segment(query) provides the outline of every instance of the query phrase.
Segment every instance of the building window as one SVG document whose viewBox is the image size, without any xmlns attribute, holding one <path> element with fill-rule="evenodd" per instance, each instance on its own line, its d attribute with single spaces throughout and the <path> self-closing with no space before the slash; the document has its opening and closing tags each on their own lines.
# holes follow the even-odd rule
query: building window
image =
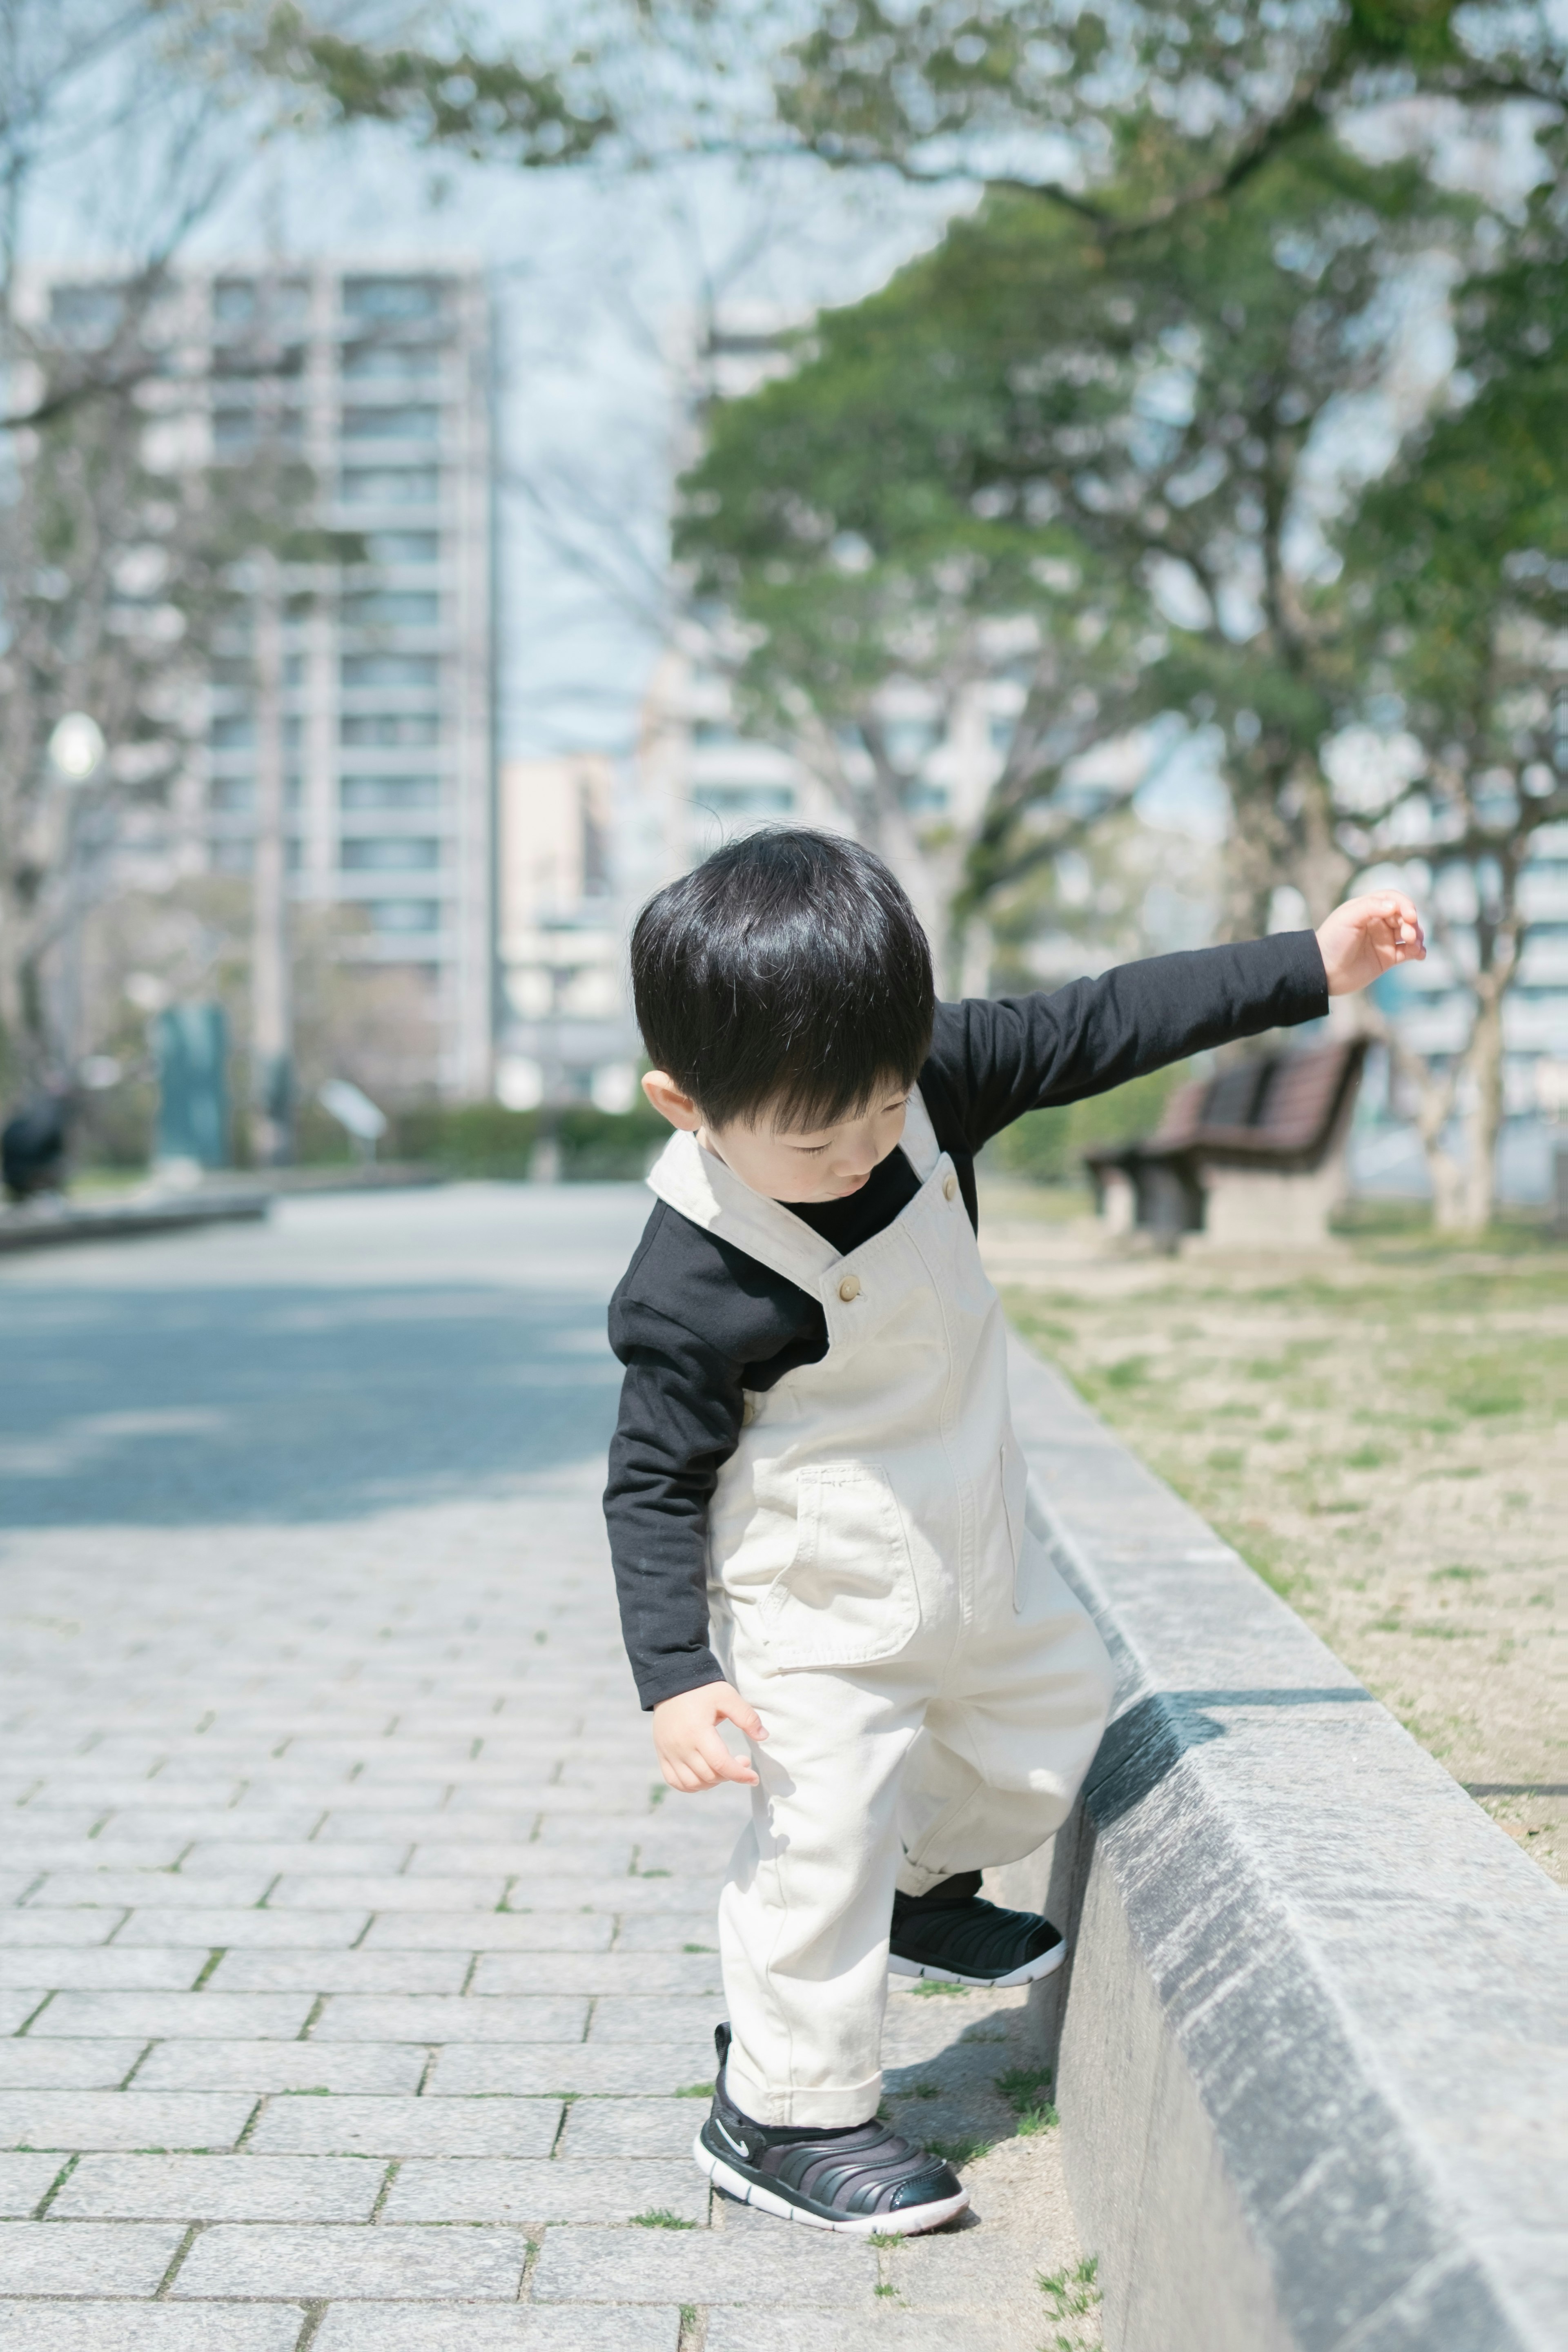
<svg viewBox="0 0 1568 2352">
<path fill-rule="evenodd" d="M 440 478 L 437 467 L 349 467 L 343 468 L 341 478 L 341 494 L 343 504 L 423 506 L 437 503 Z"/>
<path fill-rule="evenodd" d="M 382 439 L 433 441 L 439 437 L 441 411 L 434 405 L 352 406 L 342 411 L 342 436 L 346 442 Z"/>
<path fill-rule="evenodd" d="M 111 284 L 59 285 L 51 289 L 49 299 L 51 327 L 76 339 L 108 339 L 121 323 L 125 296 L 123 287 Z"/>
<path fill-rule="evenodd" d="M 693 804 L 716 815 L 782 815 L 793 813 L 795 804 L 794 790 L 790 786 L 748 785 L 741 786 L 701 786 L 693 793 Z"/>
<path fill-rule="evenodd" d="M 367 560 L 371 564 L 386 566 L 435 564 L 440 560 L 441 545 L 438 534 L 433 531 L 393 531 L 368 532 L 364 541 Z"/>
<path fill-rule="evenodd" d="M 340 742 L 346 748 L 426 748 L 441 740 L 441 719 L 437 712 L 418 712 L 343 715 L 340 719 Z"/>
<path fill-rule="evenodd" d="M 254 719 L 248 712 L 214 717 L 209 725 L 209 746 L 215 751 L 252 748 L 255 741 Z"/>
<path fill-rule="evenodd" d="M 367 911 L 373 929 L 383 934 L 430 933 L 440 929 L 441 901 L 423 898 L 399 898 L 367 902 Z"/>
<path fill-rule="evenodd" d="M 410 627 L 434 627 L 439 621 L 439 597 L 434 591 L 376 589 L 347 593 L 342 600 L 342 621 L 349 627 L 402 626 Z"/>
<path fill-rule="evenodd" d="M 441 798 L 441 780 L 433 776 L 342 776 L 339 787 L 340 806 L 345 811 L 387 810 L 411 811 L 438 807 Z"/>
<path fill-rule="evenodd" d="M 345 278 L 342 287 L 342 310 L 347 318 L 377 320 L 427 319 L 440 314 L 442 289 L 437 280 L 415 277 L 368 276 Z"/>
<path fill-rule="evenodd" d="M 427 379 L 438 373 L 441 358 L 440 346 L 433 343 L 398 344 L 379 341 L 348 345 L 342 353 L 342 375 L 350 380 L 405 381 Z"/>
<path fill-rule="evenodd" d="M 257 306 L 257 289 L 253 280 L 217 280 L 213 289 L 213 316 L 218 323 L 227 325 L 247 323 L 255 317 Z"/>
<path fill-rule="evenodd" d="M 399 687 L 434 688 L 439 684 L 439 661 L 436 656 L 384 653 L 343 656 L 341 662 L 341 683 L 345 692 L 372 688 Z"/>
<path fill-rule="evenodd" d="M 253 810 L 255 803 L 255 784 L 251 776 L 214 778 L 208 787 L 208 805 L 215 813 L 230 814 L 243 814 Z"/>
<path fill-rule="evenodd" d="M 340 865 L 344 871 L 358 872 L 430 871 L 439 866 L 441 844 L 437 837 L 397 836 L 345 839 L 340 845 Z"/>
</svg>

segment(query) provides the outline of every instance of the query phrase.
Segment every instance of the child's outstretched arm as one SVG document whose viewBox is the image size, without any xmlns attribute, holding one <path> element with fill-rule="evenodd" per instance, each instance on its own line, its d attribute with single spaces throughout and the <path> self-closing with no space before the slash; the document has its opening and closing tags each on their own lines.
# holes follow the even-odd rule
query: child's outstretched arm
<svg viewBox="0 0 1568 2352">
<path fill-rule="evenodd" d="M 1413 901 L 1402 893 L 1388 891 L 1357 897 L 1338 907 L 1316 932 L 1331 996 L 1356 992 L 1398 964 L 1425 959 L 1426 951 L 1422 928 Z"/>
<path fill-rule="evenodd" d="M 697 1792 L 724 1780 L 755 1785 L 759 1777 L 750 1763 L 734 1756 L 719 1735 L 720 1721 L 731 1720 L 750 1739 L 763 1740 L 769 1736 L 757 1715 L 728 1683 L 710 1683 L 661 1701 L 653 1707 L 653 1730 L 657 1755 L 667 1783 L 681 1792 Z"/>
</svg>

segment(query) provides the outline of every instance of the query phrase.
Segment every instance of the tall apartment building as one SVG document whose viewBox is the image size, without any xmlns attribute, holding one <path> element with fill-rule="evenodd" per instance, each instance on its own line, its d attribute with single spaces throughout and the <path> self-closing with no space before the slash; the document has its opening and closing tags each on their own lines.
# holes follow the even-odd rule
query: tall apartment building
<svg viewBox="0 0 1568 2352">
<path fill-rule="evenodd" d="M 303 458 L 316 483 L 315 523 L 353 537 L 356 561 L 286 564 L 283 572 L 283 708 L 289 864 L 295 901 L 343 904 L 363 910 L 341 951 L 411 974 L 429 1008 L 436 1061 L 405 1074 L 458 1098 L 489 1091 L 494 1002 L 493 836 L 492 462 L 489 294 L 479 269 L 444 262 L 395 267 L 303 259 L 264 267 L 183 271 L 156 314 L 155 337 L 171 353 L 163 406 L 184 464 L 239 467 L 263 447 Z M 185 850 L 216 872 L 246 873 L 251 864 L 256 794 L 255 634 L 244 614 L 216 643 L 204 688 L 205 717 L 181 807 Z M 113 303 L 112 285 L 60 276 L 48 288 L 48 310 L 61 334 L 90 331 L 93 302 Z"/>
</svg>

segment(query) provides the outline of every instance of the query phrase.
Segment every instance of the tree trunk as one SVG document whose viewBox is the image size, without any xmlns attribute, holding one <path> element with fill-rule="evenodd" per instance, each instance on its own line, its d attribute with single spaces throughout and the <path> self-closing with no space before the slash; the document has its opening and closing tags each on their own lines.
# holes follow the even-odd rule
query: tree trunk
<svg viewBox="0 0 1568 2352">
<path fill-rule="evenodd" d="M 1481 1231 L 1489 1223 L 1495 1209 L 1495 1160 L 1503 1108 L 1502 992 L 1495 975 L 1485 975 L 1479 984 L 1478 1010 L 1464 1063 L 1470 1086 L 1463 1120 L 1467 1153 L 1455 1229 Z"/>
</svg>

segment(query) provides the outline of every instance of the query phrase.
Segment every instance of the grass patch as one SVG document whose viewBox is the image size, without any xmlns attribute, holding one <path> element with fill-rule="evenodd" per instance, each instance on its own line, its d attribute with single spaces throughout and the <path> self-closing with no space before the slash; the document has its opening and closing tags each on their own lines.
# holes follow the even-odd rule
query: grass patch
<svg viewBox="0 0 1568 2352">
<path fill-rule="evenodd" d="M 1097 2283 L 1098 2257 L 1090 2256 L 1070 2268 L 1065 2267 L 1051 2273 L 1037 2273 L 1037 2284 L 1047 2304 L 1047 2318 L 1058 2328 L 1049 2352 L 1083 2352 L 1086 2339 L 1082 2329 L 1102 2300 Z"/>
<path fill-rule="evenodd" d="M 1047 2101 L 1039 2105 L 1021 2111 L 1017 2117 L 1016 2131 L 1018 2137 L 1032 2137 L 1059 2126 L 1059 2114 L 1054 2103 Z"/>
<path fill-rule="evenodd" d="M 681 2098 L 708 2098 L 711 2096 L 715 2086 L 713 2082 L 698 2082 L 679 2088 L 672 2095 Z"/>
<path fill-rule="evenodd" d="M 968 1998 L 968 1989 L 956 1983 L 927 1979 L 922 1979 L 912 1988 L 916 1997 L 931 1998 Z"/>
<path fill-rule="evenodd" d="M 1149 1358 L 1145 1355 L 1133 1355 L 1114 1362 L 1104 1370 L 1100 1376 L 1104 1386 L 1113 1391 L 1124 1391 L 1142 1385 L 1149 1378 Z"/>
<path fill-rule="evenodd" d="M 903 2099 L 912 2099 L 923 2101 L 934 2099 L 942 2095 L 942 2086 L 934 2082 L 921 2081 L 889 2095 Z"/>
<path fill-rule="evenodd" d="M 694 2230 L 698 2225 L 691 2221 L 677 2216 L 669 2209 L 659 2208 L 648 2210 L 631 2218 L 633 2225 L 646 2228 L 679 2231 Z"/>
<path fill-rule="evenodd" d="M 1011 2069 L 994 2078 L 995 2088 L 1016 2113 L 1024 2113 L 1038 2104 L 1053 2084 L 1053 2073 L 1050 2068 L 1020 2066 Z"/>
<path fill-rule="evenodd" d="M 938 2156 L 956 2169 L 961 2170 L 978 2160 L 989 2152 L 992 2142 L 977 2136 L 957 2135 L 946 2137 L 932 2138 L 925 2143 L 929 2151 Z"/>
<path fill-rule="evenodd" d="M 683 1953 L 690 1955 L 710 1955 L 715 1952 L 717 1948 L 695 1942 L 688 1942 L 682 1945 Z"/>
</svg>

